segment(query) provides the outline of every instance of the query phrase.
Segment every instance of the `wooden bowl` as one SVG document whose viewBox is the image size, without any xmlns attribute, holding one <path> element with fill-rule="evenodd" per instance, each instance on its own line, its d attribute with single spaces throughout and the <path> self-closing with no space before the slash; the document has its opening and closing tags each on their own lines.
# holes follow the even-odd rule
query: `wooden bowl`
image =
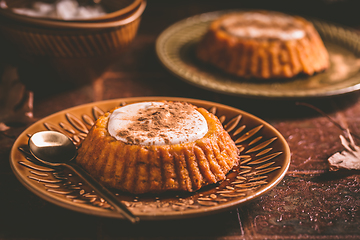
<svg viewBox="0 0 360 240">
<path fill-rule="evenodd" d="M 51 21 L 37 18 L 23 19 L 23 15 L 15 19 L 8 18 L 4 16 L 0 19 L 0 28 L 5 38 L 15 45 L 19 51 L 32 55 L 40 56 L 63 57 L 84 57 L 95 56 L 110 53 L 115 53 L 123 50 L 134 38 L 137 32 L 141 17 L 146 5 L 146 1 L 142 1 L 142 3 L 133 14 L 126 18 L 114 19 L 102 22 L 79 22 Z"/>
<path fill-rule="evenodd" d="M 20 16 L 15 18 L 4 15 L 0 15 L 0 32 L 7 41 L 26 62 L 27 67 L 33 64 L 44 69 L 44 65 L 50 65 L 45 68 L 54 69 L 60 78 L 73 82 L 79 82 L 81 77 L 86 80 L 80 82 L 86 82 L 95 78 L 107 67 L 117 59 L 135 37 L 141 20 L 141 16 L 146 6 L 146 1 L 142 0 L 140 4 L 130 16 L 108 19 L 107 21 L 87 22 L 58 21 Z M 98 69 L 96 74 L 86 75 L 94 69 Z"/>
<path fill-rule="evenodd" d="M 96 17 L 90 18 L 72 20 L 69 21 L 79 22 L 89 22 L 104 21 L 108 21 L 114 18 L 124 18 L 128 17 L 136 11 L 139 7 L 142 4 L 143 0 L 101 0 L 99 4 L 104 9 L 107 14 Z M 34 17 L 22 15 L 16 13 L 11 9 L 18 8 L 25 8 L 23 7 L 31 8 L 34 2 L 39 2 L 39 0 L 6 0 L 0 8 L 0 14 L 1 14 L 13 19 L 21 19 L 25 21 L 31 21 Z M 41 17 L 36 17 L 36 18 L 48 21 L 59 21 L 70 22 L 67 20 L 60 19 Z M 56 0 L 42 0 L 41 2 L 52 4 Z M 83 2 L 88 0 L 82 0 Z"/>
</svg>

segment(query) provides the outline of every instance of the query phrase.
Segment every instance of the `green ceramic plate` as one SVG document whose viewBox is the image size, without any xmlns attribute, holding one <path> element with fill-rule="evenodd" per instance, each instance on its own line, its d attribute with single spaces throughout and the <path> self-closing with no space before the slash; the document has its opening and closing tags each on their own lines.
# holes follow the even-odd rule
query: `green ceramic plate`
<svg viewBox="0 0 360 240">
<path fill-rule="evenodd" d="M 178 77 L 190 83 L 203 88 L 221 93 L 239 96 L 271 98 L 302 98 L 332 96 L 357 91 L 360 87 L 360 49 L 360 36 L 350 29 L 320 21 L 311 20 L 321 36 L 330 55 L 331 66 L 326 72 L 317 74 L 311 77 L 299 76 L 286 81 L 277 80 L 267 81 L 261 81 L 248 80 L 226 74 L 214 68 L 202 63 L 195 57 L 194 48 L 202 36 L 206 31 L 209 23 L 223 14 L 229 12 L 219 11 L 194 16 L 176 23 L 164 30 L 157 40 L 156 45 L 156 51 L 159 58 L 162 63 L 167 69 Z"/>
</svg>

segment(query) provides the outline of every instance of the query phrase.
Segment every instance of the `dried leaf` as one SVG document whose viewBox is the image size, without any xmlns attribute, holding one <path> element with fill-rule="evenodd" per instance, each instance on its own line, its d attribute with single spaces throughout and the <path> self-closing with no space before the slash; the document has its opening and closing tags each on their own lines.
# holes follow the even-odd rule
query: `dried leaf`
<svg viewBox="0 0 360 240">
<path fill-rule="evenodd" d="M 6 66 L 4 69 L 0 83 L 0 131 L 4 131 L 9 129 L 8 125 L 14 123 L 23 123 L 25 124 L 33 121 L 33 93 L 27 90 L 25 86 L 20 82 L 18 76 L 16 67 Z"/>
<path fill-rule="evenodd" d="M 344 128 L 325 113 L 323 111 L 312 105 L 307 103 L 298 102 L 297 105 L 301 105 L 309 107 L 313 109 L 322 115 L 327 118 L 336 126 L 344 132 L 348 139 L 342 135 L 340 135 L 340 139 L 342 144 L 345 148 L 345 150 L 341 152 L 338 152 L 332 155 L 328 160 L 330 167 L 330 171 L 336 171 L 341 168 L 351 170 L 360 170 L 360 147 L 356 145 L 353 139 L 353 136 L 358 139 L 360 138 L 357 134 L 351 134 L 350 130 Z"/>
<path fill-rule="evenodd" d="M 347 140 L 344 136 L 340 135 L 340 139 L 342 144 L 345 148 L 345 150 L 341 152 L 336 153 L 329 158 L 328 160 L 330 164 L 330 170 L 335 171 L 341 168 L 352 170 L 360 170 L 360 147 L 356 145 L 348 129 L 347 131 L 348 135 L 348 139 Z"/>
<path fill-rule="evenodd" d="M 0 132 L 8 130 L 10 128 L 8 126 L 1 122 L 0 123 Z"/>
</svg>

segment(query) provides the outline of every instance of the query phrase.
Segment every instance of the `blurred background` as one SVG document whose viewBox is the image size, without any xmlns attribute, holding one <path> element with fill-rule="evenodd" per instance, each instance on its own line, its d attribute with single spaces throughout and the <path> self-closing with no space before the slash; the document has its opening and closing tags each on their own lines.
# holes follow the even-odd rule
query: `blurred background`
<svg viewBox="0 0 360 240">
<path fill-rule="evenodd" d="M 263 9 L 280 11 L 288 13 L 317 18 L 328 21 L 355 28 L 359 26 L 360 22 L 356 0 L 308 0 L 298 1 L 276 0 L 227 0 L 221 2 L 221 9 L 219 9 L 219 0 L 185 0 L 179 1 L 155 0 L 149 0 L 146 4 L 146 8 L 142 14 L 139 29 L 134 30 L 134 34 L 143 35 L 147 35 L 150 40 L 148 48 L 143 54 L 152 52 L 156 38 L 162 31 L 172 24 L 186 17 L 206 12 L 230 9 Z M 40 88 L 50 88 L 50 86 L 59 86 L 55 89 L 59 89 L 87 84 L 92 82 L 101 76 L 105 70 L 114 65 L 121 68 L 125 66 L 124 61 L 130 61 L 131 57 L 126 50 L 133 47 L 137 44 L 138 38 L 129 40 L 129 45 L 124 48 L 119 54 L 103 54 L 94 58 L 87 58 L 81 56 L 76 58 L 64 56 L 56 57 L 40 57 L 19 53 L 19 47 L 12 41 L 8 41 L 6 30 L 0 37 L 0 65 L 2 70 L 4 65 L 9 64 L 13 65 L 18 68 L 18 72 L 21 80 L 32 90 Z M 0 24 L 5 25 L 9 24 L 8 20 L 2 16 Z M 164 11 L 172 11 L 171 15 L 167 14 L 164 20 Z M 144 64 L 152 65 L 154 61 L 150 61 Z M 184 16 L 185 9 L 188 16 Z M 49 28 L 45 31 L 52 31 Z M 151 18 L 151 22 L 146 20 Z M 26 25 L 26 22 L 20 23 Z"/>
</svg>

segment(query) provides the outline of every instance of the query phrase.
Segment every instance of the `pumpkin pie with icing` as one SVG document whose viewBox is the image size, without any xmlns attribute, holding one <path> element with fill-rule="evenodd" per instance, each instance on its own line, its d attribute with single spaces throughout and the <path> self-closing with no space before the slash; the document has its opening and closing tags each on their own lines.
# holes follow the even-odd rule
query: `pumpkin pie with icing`
<svg viewBox="0 0 360 240">
<path fill-rule="evenodd" d="M 150 193 L 159 193 L 167 191 L 178 191 L 193 192 L 207 185 L 219 182 L 225 179 L 228 172 L 239 163 L 239 150 L 216 116 L 210 113 L 203 108 L 198 108 L 190 104 L 181 102 L 140 102 L 113 109 L 99 117 L 80 146 L 76 162 L 81 166 L 91 175 L 106 186 L 135 194 Z"/>
<path fill-rule="evenodd" d="M 197 46 L 196 53 L 197 57 L 204 62 L 216 67 L 227 73 L 241 77 L 247 78 L 270 79 L 276 78 L 287 79 L 302 74 L 310 76 L 317 72 L 325 71 L 329 66 L 329 56 L 322 40 L 312 23 L 299 16 L 292 16 L 278 12 L 266 11 L 245 11 L 226 14 L 213 21 L 206 33 Z"/>
</svg>

